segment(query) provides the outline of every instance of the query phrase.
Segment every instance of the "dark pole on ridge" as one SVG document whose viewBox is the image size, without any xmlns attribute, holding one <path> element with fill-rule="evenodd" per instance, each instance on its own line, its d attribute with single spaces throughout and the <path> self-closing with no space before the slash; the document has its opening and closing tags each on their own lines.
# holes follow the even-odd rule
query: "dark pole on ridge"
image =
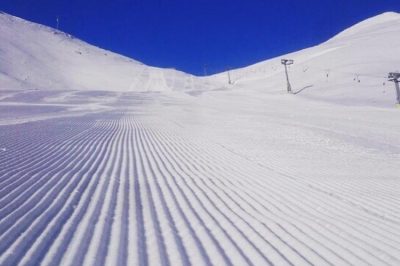
<svg viewBox="0 0 400 266">
<path fill-rule="evenodd" d="M 288 65 L 292 65 L 294 62 L 294 60 L 288 59 L 281 59 L 281 63 L 285 66 L 285 71 L 287 83 L 287 91 L 288 93 L 292 93 L 292 90 L 291 85 L 289 80 L 288 69 L 287 67 Z"/>
<path fill-rule="evenodd" d="M 400 73 L 396 72 L 391 72 L 390 74 L 389 72 L 388 80 L 393 82 L 395 83 L 395 87 L 397 99 L 397 104 L 400 105 L 400 88 L 399 84 L 400 80 Z"/>
</svg>

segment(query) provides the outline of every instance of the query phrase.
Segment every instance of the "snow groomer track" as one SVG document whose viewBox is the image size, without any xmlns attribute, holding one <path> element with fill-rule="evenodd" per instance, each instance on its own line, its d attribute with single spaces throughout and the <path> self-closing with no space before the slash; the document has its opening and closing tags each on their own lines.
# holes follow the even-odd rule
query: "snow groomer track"
<svg viewBox="0 0 400 266">
<path fill-rule="evenodd" d="M 374 187 L 378 196 L 372 197 L 362 193 L 352 193 L 353 185 L 346 191 L 341 191 L 335 181 L 322 178 L 315 182 L 293 175 L 278 168 L 261 165 L 215 142 L 188 134 L 172 121 L 167 121 L 151 108 L 137 107 L 115 108 L 111 111 L 77 116 L 42 119 L 31 122 L 0 126 L 0 265 L 244 265 L 400 265 L 400 236 L 399 197 L 390 183 L 376 183 L 367 180 L 360 184 L 367 193 Z"/>
</svg>

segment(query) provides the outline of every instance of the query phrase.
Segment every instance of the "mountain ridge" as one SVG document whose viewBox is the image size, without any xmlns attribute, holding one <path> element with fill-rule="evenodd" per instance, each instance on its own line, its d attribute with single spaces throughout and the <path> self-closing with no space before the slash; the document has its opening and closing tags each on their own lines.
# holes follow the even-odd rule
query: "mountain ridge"
<svg viewBox="0 0 400 266">
<path fill-rule="evenodd" d="M 63 89 L 86 90 L 155 91 L 202 91 L 227 86 L 227 73 L 224 72 L 205 77 L 198 77 L 172 69 L 164 69 L 148 66 L 135 60 L 89 44 L 61 31 L 25 20 L 2 12 L 0 18 L 4 22 L 0 24 L 0 60 L 7 63 L 0 65 L 0 84 L 3 88 L 14 89 Z M 295 61 L 294 70 L 300 65 L 304 74 L 306 69 L 319 68 L 318 76 L 325 76 L 330 74 L 321 72 L 347 72 L 355 75 L 379 75 L 383 80 L 385 72 L 398 70 L 397 63 L 400 59 L 396 56 L 400 41 L 393 33 L 400 32 L 400 14 L 395 12 L 386 12 L 358 23 L 319 45 L 307 48 L 285 55 L 270 59 L 242 68 L 230 70 L 232 83 L 253 88 L 259 88 L 260 84 L 246 83 L 246 80 L 265 80 L 271 78 L 270 86 L 282 87 L 280 59 L 284 57 L 293 57 Z M 307 77 L 299 84 L 303 87 L 320 83 L 324 77 L 311 80 Z M 388 48 L 393 48 L 395 53 L 387 54 Z M 363 48 L 370 45 L 368 49 Z"/>
<path fill-rule="evenodd" d="M 138 91 L 168 91 L 184 89 L 190 90 L 204 84 L 198 79 L 191 75 L 172 69 L 164 69 L 148 66 L 135 60 L 89 44 L 61 31 L 16 17 L 3 12 L 0 16 L 0 62 L 7 62 L 0 65 L 0 83 L 3 88 L 12 89 L 56 89 Z"/>
</svg>

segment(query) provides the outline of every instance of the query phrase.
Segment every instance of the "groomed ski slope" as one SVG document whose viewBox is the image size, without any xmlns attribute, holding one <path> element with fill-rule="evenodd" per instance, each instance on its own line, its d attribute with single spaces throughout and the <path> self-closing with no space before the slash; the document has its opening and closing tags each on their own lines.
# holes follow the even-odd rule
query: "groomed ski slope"
<svg viewBox="0 0 400 266">
<path fill-rule="evenodd" d="M 335 166 L 314 168 L 314 173 L 306 175 L 302 169 L 289 164 L 284 169 L 274 162 L 285 160 L 269 153 L 280 151 L 272 144 L 269 151 L 257 150 L 265 157 L 261 160 L 253 159 L 252 146 L 247 144 L 251 136 L 239 143 L 236 138 L 241 131 L 235 128 L 241 121 L 222 122 L 224 118 L 229 119 L 228 112 L 217 111 L 230 93 L 217 91 L 211 98 L 219 99 L 217 104 L 199 99 L 179 94 L 115 93 L 91 92 L 92 100 L 78 104 L 88 107 L 78 117 L 74 112 L 73 93 L 59 94 L 40 92 L 36 102 L 28 103 L 31 109 L 53 106 L 57 102 L 66 108 L 57 119 L 57 109 L 49 109 L 41 113 L 21 114 L 12 124 L 0 126 L 0 265 L 289 265 L 398 265 L 400 261 L 399 169 L 396 164 L 399 160 L 399 138 L 389 154 L 384 146 L 380 152 L 357 142 L 351 142 L 357 149 L 348 152 L 320 149 L 329 156 L 319 160 L 355 158 L 364 162 L 364 167 L 370 170 L 369 161 L 375 160 L 376 165 L 385 166 L 385 160 L 396 165 L 387 170 L 367 173 L 357 170 L 359 162 L 352 166 L 352 174 L 345 176 L 329 174 L 334 171 L 346 175 L 349 165 L 344 164 L 342 169 Z M 285 152 L 301 153 L 311 147 L 306 143 L 315 139 L 306 127 L 299 127 L 297 131 L 289 134 L 294 139 L 299 135 L 303 137 L 303 147 L 294 146 Z M 260 113 L 254 121 L 264 121 L 267 128 L 279 127 L 281 123 Z M 392 117 L 397 110 L 363 108 L 363 112 L 379 111 L 381 119 Z M 14 93 L 12 98 L 4 97 L 1 106 L 6 109 L 12 99 L 24 99 L 24 93 Z M 323 116 L 328 117 L 344 107 L 332 106 L 326 108 Z M 387 137 L 397 136 L 400 128 L 398 120 L 394 120 L 395 132 L 385 133 Z M 335 142 L 342 141 L 341 137 L 326 135 L 325 140 Z M 231 104 L 244 101 L 241 94 L 232 97 Z M 244 128 L 253 128 L 256 136 L 257 127 L 248 120 Z M 360 109 L 346 108 L 347 113 L 355 115 Z M 321 103 L 306 103 L 312 110 Z M 252 111 L 241 109 L 242 115 L 250 115 Z M 295 126 L 297 122 L 284 120 L 290 126 Z M 281 135 L 269 140 L 280 142 Z M 281 101 L 292 101 L 283 94 Z M 272 136 L 265 131 L 265 142 Z M 106 110 L 92 107 L 101 104 Z M 31 122 L 22 123 L 27 116 Z M 240 149 L 240 143 L 249 150 Z"/>
<path fill-rule="evenodd" d="M 283 69 L 278 58 L 231 72 L 232 84 L 227 84 L 227 72 L 203 79 L 170 70 L 154 69 L 115 55 L 104 55 L 103 51 L 58 32 L 0 13 L 1 26 L 0 59 L 9 63 L 0 65 L 0 265 L 316 265 L 400 265 L 400 111 L 395 106 L 394 86 L 386 78 L 387 72 L 398 70 L 400 39 L 394 32 L 400 32 L 400 14 L 387 13 L 361 23 L 321 45 L 285 56 L 296 60 L 289 72 L 295 94 L 287 94 Z M 38 62 L 36 53 L 48 48 L 50 56 Z M 108 76 L 101 71 L 104 64 L 112 66 Z M 59 70 L 54 68 L 66 58 L 71 59 Z M 395 52 L 386 57 L 389 46 Z M 50 41 L 41 43 L 37 36 Z M 46 45 L 61 41 L 62 45 Z"/>
</svg>

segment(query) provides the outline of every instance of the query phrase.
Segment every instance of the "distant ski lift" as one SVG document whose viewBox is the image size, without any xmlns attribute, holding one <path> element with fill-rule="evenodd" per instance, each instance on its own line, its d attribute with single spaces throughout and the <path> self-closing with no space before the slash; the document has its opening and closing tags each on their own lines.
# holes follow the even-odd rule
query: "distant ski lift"
<svg viewBox="0 0 400 266">
<path fill-rule="evenodd" d="M 294 60 L 290 59 L 281 59 L 281 63 L 284 65 L 285 69 L 286 78 L 287 82 L 287 91 L 288 93 L 292 93 L 292 90 L 291 85 L 289 79 L 288 71 L 288 67 L 286 66 L 291 65 L 294 63 Z"/>
<path fill-rule="evenodd" d="M 399 86 L 400 80 L 400 73 L 398 72 L 390 72 L 388 76 L 388 80 L 394 82 L 395 86 L 395 88 L 397 99 L 397 104 L 400 105 L 400 84 Z"/>
<path fill-rule="evenodd" d="M 400 78 L 400 73 L 396 72 L 391 72 L 390 74 L 389 72 L 388 80 L 391 81 L 398 82 Z"/>
<path fill-rule="evenodd" d="M 281 59 L 281 63 L 284 65 L 292 65 L 294 62 L 294 60 L 290 59 Z"/>
</svg>

